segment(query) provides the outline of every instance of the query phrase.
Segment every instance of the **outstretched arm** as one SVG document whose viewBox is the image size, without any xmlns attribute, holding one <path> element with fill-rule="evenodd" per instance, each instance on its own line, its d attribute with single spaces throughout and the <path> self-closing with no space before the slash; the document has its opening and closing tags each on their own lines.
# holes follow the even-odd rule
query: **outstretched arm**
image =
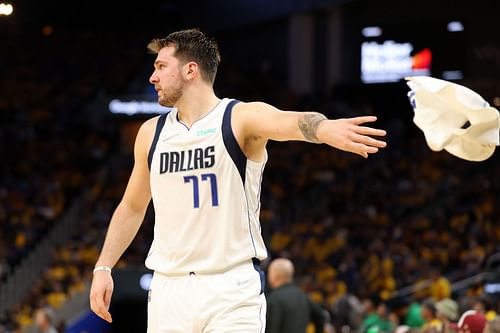
<svg viewBox="0 0 500 333">
<path fill-rule="evenodd" d="M 247 155 L 251 155 L 261 147 L 263 148 L 268 140 L 286 141 L 291 140 L 296 140 L 314 143 L 324 143 L 341 150 L 358 154 L 366 158 L 370 154 L 378 152 L 378 149 L 387 146 L 384 141 L 373 138 L 387 135 L 384 130 L 376 129 L 361 125 L 378 120 L 373 116 L 369 116 L 331 120 L 316 112 L 302 112 L 282 111 L 268 104 L 259 102 L 241 103 L 236 105 L 234 118 L 232 123 L 237 132 L 240 144 Z"/>
<path fill-rule="evenodd" d="M 149 173 L 147 161 L 147 153 L 152 139 L 153 133 L 156 123 L 156 118 L 148 121 L 142 126 L 137 135 L 134 151 L 134 155 L 135 163 L 126 189 L 123 197 L 116 209 L 111 219 L 101 253 L 95 267 L 113 267 L 134 238 L 144 218 L 145 212 L 151 198 L 149 180 Z M 112 319 L 109 310 L 113 288 L 113 282 L 110 271 L 97 268 L 99 270 L 94 273 L 90 294 L 90 304 L 91 308 L 98 316 L 111 323 Z"/>
</svg>

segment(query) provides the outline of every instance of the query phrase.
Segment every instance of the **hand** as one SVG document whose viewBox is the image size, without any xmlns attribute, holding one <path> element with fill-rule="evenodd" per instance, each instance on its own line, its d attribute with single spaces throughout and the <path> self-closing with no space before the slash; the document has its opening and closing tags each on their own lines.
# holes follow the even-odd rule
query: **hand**
<svg viewBox="0 0 500 333">
<path fill-rule="evenodd" d="M 90 294 L 90 306 L 92 311 L 101 318 L 105 320 L 110 323 L 112 322 L 112 317 L 108 310 L 109 310 L 113 289 L 113 280 L 110 272 L 104 271 L 98 271 L 94 273 Z"/>
<path fill-rule="evenodd" d="M 387 131 L 372 128 L 360 125 L 369 122 L 373 122 L 378 119 L 374 116 L 359 117 L 333 120 L 325 120 L 320 123 L 317 130 L 317 136 L 320 141 L 333 147 L 349 152 L 355 153 L 367 158 L 369 154 L 378 153 L 378 149 L 386 147 L 386 142 L 372 138 L 371 136 L 385 136 Z"/>
</svg>

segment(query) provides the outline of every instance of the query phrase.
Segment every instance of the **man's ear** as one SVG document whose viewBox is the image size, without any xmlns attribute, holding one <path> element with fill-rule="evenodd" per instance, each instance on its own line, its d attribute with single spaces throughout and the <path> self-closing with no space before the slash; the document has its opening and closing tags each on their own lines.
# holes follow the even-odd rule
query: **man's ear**
<svg viewBox="0 0 500 333">
<path fill-rule="evenodd" d="M 185 64 L 185 75 L 188 80 L 192 79 L 198 75 L 199 75 L 199 67 L 197 63 L 192 61 Z"/>
</svg>

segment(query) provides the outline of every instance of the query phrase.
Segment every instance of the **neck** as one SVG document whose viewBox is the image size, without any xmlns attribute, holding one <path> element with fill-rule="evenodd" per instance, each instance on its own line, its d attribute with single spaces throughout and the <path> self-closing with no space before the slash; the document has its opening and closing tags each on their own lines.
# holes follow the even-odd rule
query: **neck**
<svg viewBox="0 0 500 333">
<path fill-rule="evenodd" d="M 215 94 L 212 87 L 207 85 L 201 85 L 197 87 L 188 87 L 183 93 L 183 95 L 175 105 L 178 110 L 178 116 L 180 121 L 189 127 L 196 121 L 204 117 L 219 103 L 220 99 Z"/>
</svg>

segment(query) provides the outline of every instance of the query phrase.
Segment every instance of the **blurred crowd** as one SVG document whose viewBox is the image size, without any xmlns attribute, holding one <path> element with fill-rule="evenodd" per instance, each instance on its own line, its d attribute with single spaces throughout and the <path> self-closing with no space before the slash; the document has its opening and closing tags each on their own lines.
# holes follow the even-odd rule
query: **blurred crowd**
<svg viewBox="0 0 500 333">
<path fill-rule="evenodd" d="M 276 177 L 267 175 L 263 203 L 262 224 L 268 224 L 271 254 L 293 258 L 299 271 L 308 276 L 305 283 L 315 289 L 323 289 L 324 300 L 329 305 L 346 290 L 353 290 L 362 295 L 376 295 L 382 299 L 390 299 L 397 288 L 427 279 L 438 281 L 443 273 L 454 281 L 476 274 L 480 271 L 486 256 L 499 251 L 500 230 L 498 208 L 495 204 L 498 186 L 498 169 L 493 167 L 495 162 L 479 166 L 461 161 L 444 153 L 428 153 L 424 142 L 420 141 L 421 147 L 415 147 L 409 158 L 393 147 L 368 161 L 339 152 L 331 152 L 325 147 L 313 148 L 291 144 L 271 155 L 268 169 L 269 173 L 275 172 Z"/>
<path fill-rule="evenodd" d="M 46 25 L 41 32 L 26 34 L 22 44 L 16 39 L 5 39 L 0 64 L 2 75 L 0 82 L 0 151 L 2 156 L 0 186 L 0 272 L 0 282 L 13 269 L 39 239 L 61 216 L 68 204 L 75 196 L 80 194 L 83 182 L 87 174 L 92 173 L 106 153 L 110 141 L 97 134 L 97 129 L 89 129 L 86 117 L 82 110 L 92 97 L 102 93 L 112 93 L 123 88 L 132 72 L 127 66 L 135 69 L 144 59 L 140 48 L 120 51 L 115 49 L 116 37 L 112 32 L 98 33 L 102 44 L 95 43 L 97 32 L 61 33 Z M 113 57 L 90 61 L 89 52 L 100 54 L 113 53 Z M 135 36 L 129 34 L 131 41 Z M 105 43 L 111 39 L 114 43 Z"/>
<path fill-rule="evenodd" d="M 367 160 L 325 146 L 300 143 L 270 143 L 268 149 L 270 158 L 264 174 L 261 217 L 262 230 L 271 258 L 288 257 L 295 263 L 298 285 L 327 311 L 331 323 L 337 332 L 447 332 L 460 331 L 473 333 L 500 332 L 498 300 L 486 296 L 482 283 L 457 290 L 452 289 L 452 282 L 476 275 L 482 270 L 486 257 L 500 251 L 500 209 L 497 204 L 500 193 L 500 172 L 497 155 L 482 163 L 465 162 L 444 152 L 434 153 L 429 150 L 422 135 L 411 122 L 411 109 L 387 110 L 368 100 L 357 100 L 341 89 L 328 98 L 317 96 L 300 97 L 291 93 L 268 67 L 250 71 L 228 62 L 221 69 L 216 87 L 219 94 L 244 100 L 263 100 L 284 109 L 318 110 L 333 118 L 373 113 L 381 116 L 377 126 L 388 130 L 388 148 Z M 0 284 L 62 216 L 73 200 L 79 198 L 83 207 L 79 225 L 69 242 L 54 249 L 52 262 L 26 297 L 9 314 L 0 314 L 0 332 L 17 332 L 27 326 L 53 320 L 52 311 L 57 311 L 72 295 L 82 292 L 89 280 L 111 215 L 123 193 L 132 164 L 131 154 L 120 149 L 119 123 L 108 117 L 99 125 L 91 124 L 84 107 L 101 95 L 126 91 L 134 73 L 140 72 L 145 61 L 143 40 L 127 35 L 127 51 L 119 49 L 114 31 L 63 36 L 45 27 L 41 37 L 28 35 L 23 45 L 12 42 L 0 59 L 0 153 L 2 157 L 0 185 Z M 117 266 L 142 265 L 151 242 L 154 217 L 150 208 L 138 235 Z M 109 55 L 96 61 L 88 59 L 88 52 Z M 410 293 L 401 296 L 399 289 L 414 285 Z M 64 323 L 51 323 L 58 331 L 64 333 Z M 465 313 L 462 323 L 457 320 Z"/>
<path fill-rule="evenodd" d="M 16 38 L 5 38 L 0 61 L 1 76 L 0 84 L 0 173 L 0 283 L 4 283 L 7 277 L 60 219 L 75 198 L 81 197 L 93 177 L 98 177 L 101 168 L 116 143 L 112 140 L 113 130 L 103 124 L 91 126 L 84 107 L 99 95 L 116 93 L 125 89 L 131 77 L 144 62 L 145 52 L 139 46 L 130 50 L 116 49 L 116 43 L 124 42 L 120 38 L 127 39 L 127 46 L 143 42 L 133 34 L 117 38 L 115 32 L 78 31 L 73 34 L 69 31 L 59 31 L 50 26 L 45 26 L 39 31 L 25 32 L 22 44 Z M 54 249 L 54 261 L 34 286 L 30 295 L 9 314 L 0 314 L 0 332 L 11 326 L 23 327 L 35 321 L 35 309 L 47 306 L 56 309 L 73 293 L 82 289 L 82 282 L 89 277 L 83 274 L 95 260 L 98 245 L 94 243 L 95 238 L 84 238 L 83 229 L 75 230 L 75 238 L 63 248 Z M 101 232 L 102 225 L 94 227 L 89 233 Z M 91 59 L 104 54 L 113 55 L 98 59 Z M 93 214 L 98 214 L 100 210 L 92 208 Z"/>
</svg>

